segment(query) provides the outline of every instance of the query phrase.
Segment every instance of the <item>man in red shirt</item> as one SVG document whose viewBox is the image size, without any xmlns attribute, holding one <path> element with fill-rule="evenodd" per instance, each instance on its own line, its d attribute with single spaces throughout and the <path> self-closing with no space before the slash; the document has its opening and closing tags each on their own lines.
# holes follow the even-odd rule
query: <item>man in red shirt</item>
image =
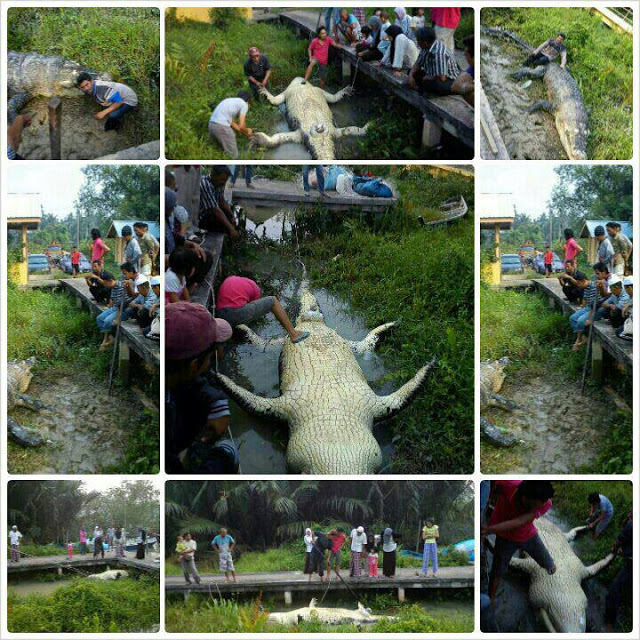
<svg viewBox="0 0 640 640">
<path fill-rule="evenodd" d="M 534 521 L 548 512 L 552 505 L 553 487 L 549 481 L 537 481 L 533 480 L 523 481 L 492 481 L 489 504 L 495 504 L 488 526 L 481 527 L 481 535 L 496 534 L 495 545 L 489 585 L 489 595 L 493 604 L 500 579 L 506 575 L 512 557 L 516 551 L 521 550 L 525 552 L 550 574 L 556 573 L 555 563 L 537 532 Z"/>
<path fill-rule="evenodd" d="M 332 567 L 338 574 L 341 569 L 341 548 L 346 539 L 345 533 L 339 529 L 334 529 L 329 532 L 328 537 L 331 544 L 331 548 L 327 565 L 327 578 L 329 578 Z"/>
<path fill-rule="evenodd" d="M 72 276 L 75 276 L 79 274 L 79 269 L 80 255 L 81 255 L 76 246 L 74 246 L 72 251 L 71 256 Z"/>
<path fill-rule="evenodd" d="M 274 296 L 269 296 L 262 298 L 260 288 L 252 279 L 239 276 L 230 276 L 223 281 L 218 291 L 216 301 L 216 316 L 225 320 L 233 327 L 241 324 L 245 324 L 264 316 L 271 311 L 288 334 L 293 343 L 299 343 L 309 336 L 309 332 L 296 331 L 293 326 L 279 300 Z"/>
<path fill-rule="evenodd" d="M 327 73 L 327 67 L 329 59 L 329 48 L 332 46 L 336 48 L 343 48 L 340 44 L 336 42 L 329 36 L 326 27 L 320 27 L 317 32 L 317 37 L 312 40 L 308 48 L 309 63 L 304 78 L 308 82 L 317 63 L 319 77 L 320 79 L 319 86 L 322 90 L 325 85 L 325 81 Z"/>
<path fill-rule="evenodd" d="M 553 253 L 550 248 L 550 246 L 546 246 L 546 249 L 543 258 L 544 259 L 545 275 L 546 278 L 550 277 L 552 273 L 553 259 Z"/>
</svg>

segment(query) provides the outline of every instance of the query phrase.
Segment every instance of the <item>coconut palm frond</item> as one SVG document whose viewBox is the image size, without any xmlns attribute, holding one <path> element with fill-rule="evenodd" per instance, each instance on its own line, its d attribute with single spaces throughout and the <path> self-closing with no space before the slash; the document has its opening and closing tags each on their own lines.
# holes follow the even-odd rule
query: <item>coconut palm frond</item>
<svg viewBox="0 0 640 640">
<path fill-rule="evenodd" d="M 185 533 L 189 532 L 193 534 L 210 535 L 215 535 L 221 527 L 217 522 L 196 516 L 187 519 L 176 521 L 176 528 Z"/>
<path fill-rule="evenodd" d="M 184 519 L 187 511 L 185 507 L 177 503 L 165 499 L 165 516 L 168 518 Z"/>
<path fill-rule="evenodd" d="M 282 515 L 288 517 L 290 517 L 298 513 L 298 509 L 295 500 L 284 496 L 282 496 L 275 499 L 272 504 L 273 510 L 277 514 Z"/>
</svg>

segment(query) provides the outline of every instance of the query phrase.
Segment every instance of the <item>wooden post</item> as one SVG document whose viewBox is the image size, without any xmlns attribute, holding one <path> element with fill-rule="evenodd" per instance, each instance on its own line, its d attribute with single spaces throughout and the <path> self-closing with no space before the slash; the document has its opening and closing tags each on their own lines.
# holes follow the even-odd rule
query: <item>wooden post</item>
<svg viewBox="0 0 640 640">
<path fill-rule="evenodd" d="M 287 605 L 291 605 L 292 603 L 292 592 L 290 591 L 286 591 L 284 592 L 284 596 L 285 604 Z"/>
<path fill-rule="evenodd" d="M 398 588 L 398 601 L 401 603 L 405 602 L 406 597 L 404 588 Z"/>
<path fill-rule="evenodd" d="M 185 603 L 187 602 L 190 596 L 190 592 L 189 591 L 185 591 L 183 595 L 184 595 L 184 599 Z"/>
<path fill-rule="evenodd" d="M 62 576 L 63 575 L 63 571 L 62 567 L 58 566 L 60 567 L 57 567 L 57 571 L 58 575 Z"/>
<path fill-rule="evenodd" d="M 442 127 L 426 119 L 424 119 L 421 143 L 422 149 L 430 149 L 438 145 L 440 141 L 442 133 Z"/>
<path fill-rule="evenodd" d="M 54 160 L 61 160 L 61 107 L 62 103 L 59 97 L 55 96 L 49 101 L 48 106 L 49 128 L 50 137 L 51 159 Z"/>
<path fill-rule="evenodd" d="M 346 57 L 342 57 L 342 81 L 349 81 L 351 78 L 351 70 L 352 68 L 351 63 Z"/>
<path fill-rule="evenodd" d="M 123 381 L 127 381 L 129 377 L 130 353 L 130 348 L 128 344 L 123 340 L 121 335 L 120 339 L 119 346 L 118 360 L 119 359 L 118 371 L 120 376 Z"/>
<path fill-rule="evenodd" d="M 592 361 L 592 376 L 596 382 L 601 383 L 603 376 L 603 350 L 602 343 L 598 336 L 594 334 L 592 345 L 591 357 Z M 590 331 L 594 331 L 593 326 Z"/>
</svg>

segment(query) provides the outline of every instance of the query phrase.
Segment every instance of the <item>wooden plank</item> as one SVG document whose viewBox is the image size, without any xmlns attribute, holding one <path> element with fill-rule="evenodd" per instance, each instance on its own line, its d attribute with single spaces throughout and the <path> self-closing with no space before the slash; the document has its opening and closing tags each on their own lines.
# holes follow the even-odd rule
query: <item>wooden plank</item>
<svg viewBox="0 0 640 640">
<path fill-rule="evenodd" d="M 623 34 L 633 36 L 633 24 L 624 19 L 623 17 L 615 13 L 614 10 L 604 7 L 597 7 L 599 8 L 591 7 L 590 12 L 599 14 L 604 23 L 618 32 Z"/>
<path fill-rule="evenodd" d="M 160 347 L 159 342 L 145 338 L 140 331 L 134 320 L 122 322 L 120 338 L 126 342 L 131 349 L 146 362 L 157 369 L 159 369 L 160 359 Z M 107 308 L 106 306 L 100 305 L 92 298 L 88 287 L 84 278 L 71 279 L 61 279 L 62 285 L 66 290 L 74 295 L 78 301 L 88 308 L 91 314 L 96 316 Z"/>
<path fill-rule="evenodd" d="M 481 135 L 481 158 L 490 160 L 494 159 L 509 160 L 510 158 L 509 154 L 492 111 L 481 84 L 477 83 L 479 95 L 480 105 Z"/>
<path fill-rule="evenodd" d="M 379 83 L 384 90 L 397 96 L 420 111 L 426 119 L 441 127 L 455 137 L 459 139 L 468 147 L 473 148 L 474 144 L 474 110 L 461 96 L 455 95 L 426 98 L 416 91 L 409 88 L 407 75 L 399 78 L 388 68 L 379 66 L 369 62 L 363 62 L 358 58 L 354 47 L 344 47 L 336 51 L 343 59 L 347 59 L 356 69 L 354 73 L 362 72 L 369 77 Z M 280 13 L 282 21 L 311 36 L 315 36 L 318 14 L 310 11 L 292 11 Z"/>
<path fill-rule="evenodd" d="M 224 238 L 224 234 L 208 232 L 201 246 L 213 254 L 213 263 L 211 268 L 205 279 L 196 289 L 191 298 L 192 302 L 201 304 L 211 310 L 215 309 L 214 290 L 214 285 L 218 267 L 223 247 Z"/>
</svg>

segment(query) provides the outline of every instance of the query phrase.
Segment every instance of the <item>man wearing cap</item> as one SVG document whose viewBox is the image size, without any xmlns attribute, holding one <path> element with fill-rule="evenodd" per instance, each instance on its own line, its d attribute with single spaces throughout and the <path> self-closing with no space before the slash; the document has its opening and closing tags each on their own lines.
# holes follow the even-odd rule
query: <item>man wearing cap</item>
<svg viewBox="0 0 640 640">
<path fill-rule="evenodd" d="M 560 55 L 560 65 L 564 70 L 567 61 L 566 46 L 563 44 L 567 36 L 563 33 L 559 33 L 556 37 L 545 41 L 537 48 L 533 52 L 524 62 L 525 65 L 546 65 L 553 61 Z"/>
<path fill-rule="evenodd" d="M 151 324 L 151 309 L 158 304 L 158 298 L 151 288 L 149 280 L 145 275 L 140 274 L 137 279 L 136 286 L 138 294 L 129 304 L 124 314 L 124 320 L 134 318 L 143 331 Z"/>
<path fill-rule="evenodd" d="M 236 473 L 238 468 L 237 449 L 231 440 L 219 439 L 227 433 L 230 420 L 228 400 L 224 392 L 212 385 L 206 376 L 214 364 L 223 355 L 222 344 L 232 336 L 231 326 L 224 320 L 212 317 L 204 306 L 186 302 L 177 302 L 166 306 L 165 328 L 166 406 L 166 431 L 165 435 L 166 467 L 168 473 Z"/>
<path fill-rule="evenodd" d="M 260 87 L 269 88 L 269 79 L 271 75 L 271 66 L 267 57 L 261 53 L 257 47 L 253 46 L 249 48 L 249 56 L 244 65 L 244 72 L 248 79 L 250 87 L 256 100 L 260 97 Z"/>
<path fill-rule="evenodd" d="M 133 227 L 139 247 L 141 251 L 140 264 L 140 272 L 149 278 L 152 274 L 156 259 L 159 252 L 159 243 L 148 230 L 148 225 L 143 222 L 135 222 Z"/>
<path fill-rule="evenodd" d="M 225 154 L 232 159 L 237 159 L 239 154 L 237 145 L 236 132 L 249 138 L 253 138 L 253 130 L 245 125 L 251 96 L 246 90 L 240 90 L 236 97 L 222 100 L 215 108 L 210 117 L 208 128 L 211 138 L 217 142 Z"/>
<path fill-rule="evenodd" d="M 363 551 L 367 544 L 367 536 L 364 531 L 364 527 L 360 526 L 353 529 L 350 534 L 351 542 L 350 576 L 351 577 L 360 577 L 362 574 L 362 565 L 361 560 Z"/>
<path fill-rule="evenodd" d="M 632 244 L 630 240 L 621 230 L 621 225 L 616 222 L 608 222 L 606 225 L 606 230 L 610 241 L 614 251 L 613 262 L 613 273 L 621 277 L 624 277 L 626 265 L 629 264 L 632 251 Z"/>
<path fill-rule="evenodd" d="M 20 544 L 20 541 L 23 536 L 18 529 L 17 525 L 13 525 L 9 533 L 10 545 L 10 553 L 11 557 L 10 562 L 12 563 L 16 563 L 20 561 L 20 552 L 19 548 Z"/>
<path fill-rule="evenodd" d="M 124 261 L 130 263 L 134 266 L 136 271 L 140 271 L 140 260 L 142 253 L 140 246 L 136 238 L 133 237 L 132 227 L 128 225 L 124 225 L 121 232 L 122 237 L 126 243 L 124 250 Z"/>
<path fill-rule="evenodd" d="M 605 319 L 609 319 L 613 328 L 618 328 L 625 322 L 622 313 L 623 310 L 630 300 L 630 298 L 623 286 L 623 281 L 619 276 L 612 274 L 608 282 L 611 295 L 606 300 L 601 303 L 600 307 L 595 314 L 595 320 Z"/>
<path fill-rule="evenodd" d="M 611 242 L 605 233 L 605 229 L 602 225 L 598 225 L 594 231 L 594 236 L 598 242 L 597 257 L 597 261 L 604 264 L 609 271 L 613 273 L 613 260 L 615 253 Z"/>
</svg>

